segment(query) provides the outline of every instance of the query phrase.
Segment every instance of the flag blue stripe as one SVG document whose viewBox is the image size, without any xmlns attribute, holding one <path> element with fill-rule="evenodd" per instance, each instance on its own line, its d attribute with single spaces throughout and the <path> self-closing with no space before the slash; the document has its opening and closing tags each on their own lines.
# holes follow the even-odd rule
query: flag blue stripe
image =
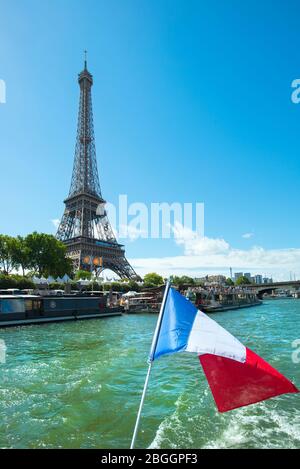
<svg viewBox="0 0 300 469">
<path fill-rule="evenodd" d="M 198 310 L 196 308 L 193 304 L 174 289 L 170 288 L 166 302 L 163 317 L 155 351 L 153 355 L 150 359 L 151 360 L 155 359 L 162 355 L 174 353 L 182 351 L 187 347 L 188 339 Z"/>
</svg>

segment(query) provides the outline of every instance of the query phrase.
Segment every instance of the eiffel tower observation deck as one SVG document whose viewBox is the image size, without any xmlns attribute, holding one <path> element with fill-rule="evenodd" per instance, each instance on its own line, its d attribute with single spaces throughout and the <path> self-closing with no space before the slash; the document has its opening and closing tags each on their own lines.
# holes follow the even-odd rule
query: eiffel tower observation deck
<svg viewBox="0 0 300 469">
<path fill-rule="evenodd" d="M 110 269 L 122 278 L 128 278 L 133 279 L 138 277 L 134 270 L 126 259 L 124 246 L 118 243 L 115 237 L 105 210 L 105 201 L 102 196 L 100 186 L 97 165 L 93 121 L 92 101 L 91 88 L 93 84 L 93 78 L 87 67 L 87 62 L 85 56 L 84 68 L 77 78 L 80 88 L 80 97 L 75 155 L 71 183 L 68 197 L 64 200 L 65 210 L 59 225 L 56 237 L 67 246 L 67 255 L 72 259 L 75 270 L 81 269 L 99 272 L 105 269 Z"/>
</svg>

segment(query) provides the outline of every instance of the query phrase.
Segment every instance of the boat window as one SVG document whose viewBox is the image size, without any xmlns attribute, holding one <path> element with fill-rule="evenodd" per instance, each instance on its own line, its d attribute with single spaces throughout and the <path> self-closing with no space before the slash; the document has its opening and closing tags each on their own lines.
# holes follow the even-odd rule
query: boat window
<svg viewBox="0 0 300 469">
<path fill-rule="evenodd" d="M 24 312 L 24 300 L 22 299 L 2 299 L 0 303 L 0 312 L 3 313 L 15 313 Z"/>
<path fill-rule="evenodd" d="M 40 307 L 41 302 L 38 300 L 26 299 L 25 302 L 25 307 L 26 311 L 30 312 L 31 311 L 35 311 L 39 309 Z"/>
</svg>

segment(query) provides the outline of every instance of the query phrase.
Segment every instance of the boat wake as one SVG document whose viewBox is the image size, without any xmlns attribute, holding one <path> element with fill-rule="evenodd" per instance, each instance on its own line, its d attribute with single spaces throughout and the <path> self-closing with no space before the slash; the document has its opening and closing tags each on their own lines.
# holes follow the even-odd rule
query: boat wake
<svg viewBox="0 0 300 469">
<path fill-rule="evenodd" d="M 176 408 L 173 414 L 162 421 L 148 449 L 185 448 L 218 449 L 245 448 L 279 449 L 283 447 L 283 440 L 285 447 L 293 449 L 300 448 L 300 412 L 293 409 L 285 410 L 280 407 L 279 402 L 270 401 L 239 409 L 222 415 L 216 411 L 207 412 L 206 401 L 210 398 L 208 389 L 201 398 L 203 406 L 201 411 L 201 402 L 194 410 L 193 417 L 185 395 L 181 395 L 175 404 Z"/>
</svg>

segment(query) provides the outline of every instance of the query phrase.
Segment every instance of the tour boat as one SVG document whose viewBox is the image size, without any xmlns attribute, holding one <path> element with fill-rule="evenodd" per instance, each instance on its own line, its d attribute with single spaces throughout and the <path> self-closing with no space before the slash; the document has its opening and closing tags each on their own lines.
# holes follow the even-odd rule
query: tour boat
<svg viewBox="0 0 300 469">
<path fill-rule="evenodd" d="M 121 300 L 121 303 L 124 307 L 124 313 L 158 313 L 160 309 L 161 301 L 159 301 L 157 297 L 149 294 L 150 293 L 138 293 L 134 292 L 134 294 L 128 296 L 124 294 Z"/>
<path fill-rule="evenodd" d="M 103 296 L 73 296 L 75 295 L 53 296 L 21 295 L 0 295 L 0 327 L 13 326 L 18 326 L 30 324 L 37 324 L 62 321 L 68 321 L 82 319 L 92 319 L 112 316 L 121 315 L 123 310 L 121 306 L 107 307 L 107 297 Z"/>
<path fill-rule="evenodd" d="M 226 311 L 262 305 L 262 301 L 258 298 L 256 294 L 242 291 L 238 293 L 211 293 L 207 292 L 197 293 L 195 301 L 196 306 L 205 313 L 209 313 Z"/>
</svg>

